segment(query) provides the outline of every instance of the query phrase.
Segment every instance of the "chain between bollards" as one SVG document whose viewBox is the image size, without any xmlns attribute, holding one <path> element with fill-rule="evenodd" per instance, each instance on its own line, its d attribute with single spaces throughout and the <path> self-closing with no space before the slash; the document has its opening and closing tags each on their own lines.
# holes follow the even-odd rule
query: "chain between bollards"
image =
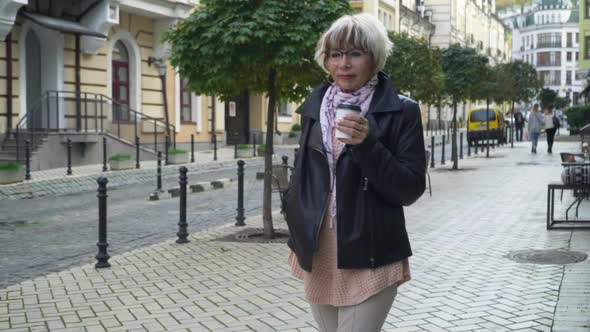
<svg viewBox="0 0 590 332">
<path fill-rule="evenodd" d="M 194 134 L 191 134 L 191 163 L 193 163 L 195 162 L 195 158 L 194 143 Z"/>
<path fill-rule="evenodd" d="M 137 135 L 135 138 L 136 157 L 136 163 L 135 168 L 138 169 L 140 168 L 140 139 Z"/>
<path fill-rule="evenodd" d="M 179 168 L 180 174 L 180 182 L 179 180 L 180 188 L 180 203 L 179 224 L 178 222 L 179 230 L 177 233 L 178 238 L 175 242 L 180 244 L 189 242 L 188 237 L 186 217 L 186 213 L 187 205 L 186 207 L 187 196 L 187 168 L 183 166 Z"/>
<path fill-rule="evenodd" d="M 71 139 L 68 138 L 67 141 L 67 175 L 72 175 L 71 162 L 71 155 L 72 143 Z"/>
<path fill-rule="evenodd" d="M 441 157 L 441 165 L 445 165 L 445 141 L 446 143 L 445 139 L 445 135 L 443 133 L 442 138 L 442 143 L 441 148 L 442 146 Z"/>
<path fill-rule="evenodd" d="M 108 262 L 110 257 L 107 252 L 108 243 L 107 242 L 107 189 L 106 184 L 107 186 L 108 181 L 106 177 L 100 177 L 97 181 L 98 185 L 98 195 L 97 193 L 98 201 L 99 219 L 98 234 L 99 238 L 97 243 L 98 249 L 98 254 L 94 257 L 99 261 L 95 264 L 95 268 L 107 268 L 111 266 Z"/>
<path fill-rule="evenodd" d="M 160 192 L 162 191 L 162 152 L 160 151 L 158 151 L 157 156 L 157 191 Z"/>
<path fill-rule="evenodd" d="M 31 141 L 27 140 L 25 142 L 25 154 L 26 158 L 25 173 L 25 180 L 31 180 L 31 176 L 30 171 L 31 171 L 30 164 L 30 155 L 31 153 L 30 142 Z"/>
<path fill-rule="evenodd" d="M 107 165 L 107 141 L 106 137 L 103 137 L 103 164 L 102 171 L 105 172 L 108 170 Z"/>
<path fill-rule="evenodd" d="M 244 226 L 246 225 L 244 221 L 245 220 L 244 211 L 244 168 L 245 162 L 242 160 L 238 160 L 237 165 L 238 165 L 238 169 L 237 173 L 238 177 L 238 203 L 236 221 L 235 226 Z"/>
</svg>

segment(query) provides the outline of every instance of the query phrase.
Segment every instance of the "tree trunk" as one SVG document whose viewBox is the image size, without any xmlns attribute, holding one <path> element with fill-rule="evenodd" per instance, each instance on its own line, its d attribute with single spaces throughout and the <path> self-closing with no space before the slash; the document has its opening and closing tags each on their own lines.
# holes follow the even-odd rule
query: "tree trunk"
<svg viewBox="0 0 590 332">
<path fill-rule="evenodd" d="M 515 102 L 513 100 L 511 103 L 511 115 L 512 119 L 511 134 L 511 148 L 514 148 L 514 133 L 515 129 L 514 106 Z"/>
<path fill-rule="evenodd" d="M 490 147 L 489 146 L 489 141 L 490 129 L 489 125 L 490 115 L 489 116 L 490 111 L 489 107 L 490 103 L 490 101 L 489 97 L 486 97 L 486 158 L 489 158 Z"/>
<path fill-rule="evenodd" d="M 457 103 L 453 101 L 453 118 L 452 125 L 453 123 L 452 140 L 452 150 L 453 170 L 457 170 L 458 168 L 457 143 L 457 127 L 456 123 L 457 117 Z"/>
<path fill-rule="evenodd" d="M 269 74 L 269 97 L 267 114 L 265 151 L 264 166 L 264 178 L 263 201 L 263 214 L 264 236 L 266 239 L 270 239 L 274 238 L 274 233 L 271 206 L 271 192 L 272 170 L 273 138 L 273 132 L 274 116 L 276 105 L 276 70 L 271 67 Z"/>
</svg>

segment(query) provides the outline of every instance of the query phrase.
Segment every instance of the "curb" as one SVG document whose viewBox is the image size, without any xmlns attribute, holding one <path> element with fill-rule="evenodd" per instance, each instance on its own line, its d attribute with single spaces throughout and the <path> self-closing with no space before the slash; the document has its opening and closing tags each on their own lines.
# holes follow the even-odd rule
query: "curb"
<svg viewBox="0 0 590 332">
<path fill-rule="evenodd" d="M 188 185 L 187 194 L 191 194 L 214 190 L 223 189 L 224 187 L 228 187 L 233 183 L 233 179 L 229 178 L 220 179 L 208 182 L 198 182 L 195 184 Z M 147 200 L 150 201 L 154 201 L 170 199 L 175 198 L 180 196 L 180 187 L 176 187 L 160 192 L 156 191 L 149 193 Z"/>
</svg>

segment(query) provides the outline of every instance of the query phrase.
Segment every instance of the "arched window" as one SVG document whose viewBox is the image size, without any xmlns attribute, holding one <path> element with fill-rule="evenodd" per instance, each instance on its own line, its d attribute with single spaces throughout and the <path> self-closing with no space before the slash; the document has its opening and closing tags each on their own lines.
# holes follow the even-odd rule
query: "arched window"
<svg viewBox="0 0 590 332">
<path fill-rule="evenodd" d="M 117 121 L 130 121 L 129 102 L 130 101 L 129 58 L 128 52 L 125 46 L 121 41 L 117 41 L 113 49 L 112 60 L 112 86 L 113 108 L 113 119 Z"/>
</svg>

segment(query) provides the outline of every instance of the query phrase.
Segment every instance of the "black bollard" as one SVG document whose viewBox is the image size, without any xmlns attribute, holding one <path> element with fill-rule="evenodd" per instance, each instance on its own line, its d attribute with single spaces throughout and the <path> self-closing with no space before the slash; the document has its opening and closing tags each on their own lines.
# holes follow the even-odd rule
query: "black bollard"
<svg viewBox="0 0 590 332">
<path fill-rule="evenodd" d="M 140 168 L 140 139 L 137 135 L 135 138 L 136 156 L 136 164 L 135 168 L 138 169 Z"/>
<path fill-rule="evenodd" d="M 103 164 L 102 171 L 105 172 L 108 170 L 107 165 L 107 141 L 106 137 L 103 137 Z"/>
<path fill-rule="evenodd" d="M 180 219 L 178 224 L 179 230 L 177 233 L 178 238 L 175 242 L 180 244 L 189 242 L 188 237 L 186 217 L 186 213 L 187 205 L 186 207 L 187 183 L 187 167 L 183 166 L 179 168 L 180 174 L 180 182 L 179 180 L 180 188 Z"/>
<path fill-rule="evenodd" d="M 252 134 L 253 148 L 253 157 L 256 157 L 256 135 L 254 134 Z"/>
<path fill-rule="evenodd" d="M 98 185 L 99 184 L 97 197 L 98 197 L 99 221 L 98 234 L 99 238 L 97 243 L 98 249 L 99 247 L 98 254 L 94 257 L 99 261 L 95 264 L 95 268 L 107 268 L 111 266 L 108 262 L 108 260 L 110 257 L 107 252 L 108 243 L 107 242 L 107 190 L 106 186 L 108 182 L 107 177 L 99 177 L 97 181 Z"/>
<path fill-rule="evenodd" d="M 435 136 L 431 136 L 431 153 L 430 168 L 434 168 L 435 166 L 435 155 L 434 157 L 435 149 Z"/>
<path fill-rule="evenodd" d="M 474 154 L 477 155 L 478 153 L 479 145 L 478 147 L 479 141 L 476 141 L 476 143 L 474 147 Z"/>
<path fill-rule="evenodd" d="M 195 161 L 194 143 L 194 134 L 191 134 L 191 163 L 194 163 Z"/>
<path fill-rule="evenodd" d="M 441 149 L 442 147 L 441 156 L 441 165 L 445 165 L 445 136 L 443 133 L 442 138 L 442 142 Z"/>
<path fill-rule="evenodd" d="M 288 165 L 288 156 L 286 155 L 284 155 L 280 158 L 282 158 L 282 164 L 284 165 Z"/>
<path fill-rule="evenodd" d="M 463 134 L 461 131 L 460 136 L 460 153 L 459 155 L 460 159 L 463 159 Z"/>
<path fill-rule="evenodd" d="M 471 142 L 468 138 L 467 143 L 467 155 L 468 157 L 471 156 Z"/>
<path fill-rule="evenodd" d="M 165 138 L 165 165 L 169 165 L 169 151 L 170 141 L 169 136 L 166 135 Z"/>
<path fill-rule="evenodd" d="M 30 167 L 30 142 L 31 141 L 27 140 L 25 142 L 25 149 L 26 163 L 25 168 L 26 166 L 25 173 L 25 180 L 31 180 Z"/>
<path fill-rule="evenodd" d="M 238 147 L 237 143 L 235 144 L 234 145 L 234 159 L 237 159 L 238 157 Z"/>
<path fill-rule="evenodd" d="M 514 133 L 513 126 L 511 126 L 510 129 L 510 134 L 511 148 L 514 148 Z"/>
<path fill-rule="evenodd" d="M 157 191 L 160 192 L 162 191 L 162 167 L 161 169 L 162 163 L 162 152 L 160 151 L 158 151 L 157 158 Z"/>
<path fill-rule="evenodd" d="M 67 175 L 72 175 L 71 162 L 71 154 L 72 144 L 71 139 L 68 138 L 67 141 Z"/>
<path fill-rule="evenodd" d="M 244 211 L 244 166 L 245 162 L 242 160 L 238 160 L 237 164 L 238 166 L 238 203 L 236 221 L 235 226 L 244 226 L 246 225 L 244 221 L 245 220 Z"/>
</svg>

